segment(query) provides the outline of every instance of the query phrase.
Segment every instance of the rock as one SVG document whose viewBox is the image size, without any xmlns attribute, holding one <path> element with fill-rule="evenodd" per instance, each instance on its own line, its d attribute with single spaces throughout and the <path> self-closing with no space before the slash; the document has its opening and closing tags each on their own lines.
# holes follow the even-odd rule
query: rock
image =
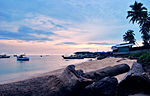
<svg viewBox="0 0 150 96">
<path fill-rule="evenodd" d="M 75 96 L 80 93 L 80 89 L 81 90 L 86 86 L 92 83 L 93 81 L 90 79 L 89 79 L 82 77 L 83 73 L 83 71 L 81 70 L 75 70 L 75 66 L 73 65 L 69 65 L 64 71 L 63 73 L 58 76 L 56 76 L 58 77 L 50 82 L 52 82 L 54 83 L 48 86 L 51 86 L 51 89 L 50 89 L 52 92 L 50 96 Z"/>
<path fill-rule="evenodd" d="M 96 81 L 97 81 L 105 77 L 110 76 L 115 76 L 129 71 L 130 69 L 130 67 L 126 64 L 118 64 L 120 65 L 110 66 L 94 71 L 90 72 L 84 74 L 84 77 L 92 79 Z"/>
<path fill-rule="evenodd" d="M 150 92 L 150 81 L 146 74 L 145 74 L 141 64 L 135 62 L 135 64 L 134 62 L 131 69 L 119 84 L 118 89 L 118 96 L 127 96 L 133 94 L 139 93 L 142 92 L 146 92 L 146 93 Z"/>
<path fill-rule="evenodd" d="M 113 77 L 106 77 L 102 79 L 89 85 L 86 87 L 81 91 L 80 96 L 116 96 L 116 92 L 118 83 L 117 79 Z"/>
</svg>

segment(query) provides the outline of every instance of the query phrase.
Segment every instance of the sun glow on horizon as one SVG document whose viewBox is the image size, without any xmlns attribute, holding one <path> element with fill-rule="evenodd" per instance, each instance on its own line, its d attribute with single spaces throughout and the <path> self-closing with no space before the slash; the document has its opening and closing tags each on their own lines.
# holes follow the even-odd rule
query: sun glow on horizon
<svg viewBox="0 0 150 96">
<path fill-rule="evenodd" d="M 8 53 L 12 54 L 19 53 L 36 54 L 59 54 L 68 53 L 72 53 L 76 51 L 91 51 L 96 52 L 97 50 L 102 51 L 109 51 L 109 50 L 111 46 L 112 45 L 104 45 L 88 44 L 82 44 L 84 43 L 78 44 L 67 44 L 63 43 L 61 44 L 57 44 L 57 42 L 48 41 L 44 42 L 30 41 L 29 42 L 20 40 L 0 40 L 0 45 L 3 45 L 0 50 L 1 53 L 6 53 L 8 50 Z M 5 48 L 6 52 L 4 50 Z"/>
</svg>

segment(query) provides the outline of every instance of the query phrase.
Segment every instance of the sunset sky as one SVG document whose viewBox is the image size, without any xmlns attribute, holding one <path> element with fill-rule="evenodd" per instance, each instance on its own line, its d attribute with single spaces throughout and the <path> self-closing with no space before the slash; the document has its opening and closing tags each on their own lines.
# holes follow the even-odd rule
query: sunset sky
<svg viewBox="0 0 150 96">
<path fill-rule="evenodd" d="M 128 9 L 129 11 L 130 9 L 129 5 L 134 4 L 135 0 L 0 0 L 0 54 L 6 53 L 7 54 L 17 54 L 21 53 L 32 54 L 66 54 L 71 53 L 77 51 L 111 51 L 111 46 L 119 43 L 123 43 L 122 37 L 125 32 L 130 29 L 134 30 L 136 35 L 136 39 L 138 43 L 141 43 L 141 35 L 139 32 L 138 25 L 130 23 L 126 18 Z M 150 11 L 150 0 L 137 0 L 137 2 L 143 3 L 146 8 Z"/>
</svg>

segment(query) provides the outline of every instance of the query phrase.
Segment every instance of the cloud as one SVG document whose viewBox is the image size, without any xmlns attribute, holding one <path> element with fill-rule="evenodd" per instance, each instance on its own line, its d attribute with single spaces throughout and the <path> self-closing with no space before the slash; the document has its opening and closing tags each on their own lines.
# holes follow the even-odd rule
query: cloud
<svg viewBox="0 0 150 96">
<path fill-rule="evenodd" d="M 34 30 L 25 26 L 23 26 L 19 28 L 18 32 L 12 32 L 0 30 L 0 37 L 1 35 L 0 39 L 4 39 L 13 40 L 13 39 L 15 40 L 19 40 L 32 41 L 36 41 L 34 40 L 39 41 L 47 41 L 45 40 L 49 41 L 50 40 L 51 41 L 53 39 L 49 39 L 49 35 L 50 36 L 55 34 L 52 32 L 45 32 L 41 30 Z"/>
<path fill-rule="evenodd" d="M 2 38 L 0 39 L 14 39 L 30 41 L 33 40 L 40 40 L 44 41 L 49 40 L 53 40 L 49 37 L 53 35 L 58 35 L 55 33 L 51 31 L 64 30 L 65 30 L 65 26 L 64 28 L 65 22 L 60 21 L 56 19 L 51 18 L 46 16 L 40 15 L 39 16 L 35 15 L 37 16 L 30 14 L 29 13 L 28 18 L 18 21 L 10 21 L 12 22 L 4 21 L 0 22 L 0 29 L 1 33 L 0 34 Z"/>
<path fill-rule="evenodd" d="M 0 23 L 0 30 L 13 32 L 17 32 L 19 28 L 18 23 L 14 22 L 10 22 L 2 21 Z"/>
<path fill-rule="evenodd" d="M 129 29 L 134 29 L 137 39 L 141 39 L 141 35 L 138 31 L 138 26 L 134 25 L 128 23 L 128 20 L 126 20 L 127 11 L 130 4 L 136 2 L 133 0 L 129 1 L 125 0 L 117 0 L 113 1 L 109 0 L 51 0 L 53 1 L 45 0 L 16 0 L 14 3 L 13 0 L 5 1 L 7 0 L 1 0 L 0 3 L 1 7 L 0 8 L 0 38 L 3 43 L 6 40 L 10 41 L 15 39 L 17 43 L 11 43 L 17 45 L 15 46 L 20 46 L 20 43 L 24 43 L 26 46 L 30 44 L 30 49 L 32 49 L 32 44 L 36 43 L 38 47 L 45 46 L 44 50 L 50 48 L 52 49 L 52 52 L 56 47 L 60 52 L 63 47 L 65 51 L 70 50 L 84 49 L 95 50 L 93 49 L 109 50 L 111 45 L 122 42 L 122 35 Z M 145 1 L 137 0 L 143 2 L 149 2 Z"/>
<path fill-rule="evenodd" d="M 31 35 L 35 37 L 45 37 L 46 33 L 42 33 L 45 32 L 50 32 L 54 33 L 53 35 L 49 34 L 51 35 L 47 38 L 51 39 L 58 43 L 63 42 L 69 41 L 78 42 L 85 42 L 94 41 L 107 40 L 111 40 L 113 39 L 114 41 L 120 39 L 120 34 L 121 36 L 123 31 L 121 32 L 119 31 L 123 30 L 128 27 L 126 24 L 122 24 L 119 18 L 119 21 L 118 17 L 125 18 L 119 15 L 121 10 L 117 10 L 115 9 L 120 8 L 121 5 L 117 4 L 116 8 L 109 8 L 112 7 L 117 1 L 118 3 L 123 2 L 118 0 L 114 2 L 110 1 L 103 1 L 103 2 L 95 0 L 87 0 L 85 3 L 85 0 L 81 1 L 77 1 L 71 0 L 67 1 L 65 0 L 59 1 L 62 3 L 57 5 L 56 6 L 56 1 L 50 2 L 46 0 L 47 1 L 42 1 L 40 0 L 36 2 L 31 6 L 33 2 L 32 0 L 31 0 L 31 4 L 29 4 L 29 9 L 25 6 L 29 3 L 26 1 L 22 1 L 25 3 L 24 7 L 23 12 L 28 11 L 24 13 L 23 19 L 14 21 L 5 21 L 5 25 L 4 22 L 0 24 L 0 30 L 11 32 L 15 32 L 20 31 L 22 26 L 25 26 L 32 29 L 37 31 L 29 32 L 28 33 L 30 34 L 27 35 Z M 42 5 L 46 5 L 43 7 L 39 6 L 38 11 L 39 12 L 35 11 L 34 13 L 33 9 L 38 7 L 37 6 L 38 4 Z M 70 17 L 66 20 L 63 15 L 66 15 Z M 16 13 L 19 14 L 19 9 L 16 8 L 17 6 L 14 8 L 17 9 Z M 41 12 L 40 8 L 44 9 L 45 11 Z M 46 12 L 46 7 L 50 11 L 46 14 L 48 10 Z M 19 1 L 16 3 L 22 4 L 24 4 L 23 3 Z M 81 19 L 73 19 L 76 17 Z M 59 10 L 60 11 L 62 11 L 60 16 Z M 14 14 L 16 12 L 10 11 Z M 116 16 L 117 18 L 114 18 L 114 14 Z M 38 32 L 38 30 L 40 30 L 43 32 Z M 47 5 L 52 5 L 51 7 Z M 58 15 L 51 14 L 54 13 Z M 24 29 L 28 31 L 30 30 L 26 29 Z M 104 5 L 108 5 L 109 6 L 104 6 Z M 64 17 L 64 18 L 61 18 L 61 16 Z M 110 11 L 110 9 L 112 10 L 114 11 Z M 112 13 L 115 12 L 116 14 Z M 58 8 L 55 7 L 58 6 Z M 113 35 L 116 34 L 118 35 Z"/>
<path fill-rule="evenodd" d="M 55 44 L 57 45 L 77 45 L 77 43 L 73 42 L 62 42 L 60 43 Z"/>
<path fill-rule="evenodd" d="M 103 40 L 115 42 L 119 39 L 123 39 L 119 37 L 121 36 L 124 31 L 119 32 L 121 31 L 119 30 L 124 30 L 130 26 L 126 25 L 121 25 L 121 23 L 118 27 L 119 20 L 115 19 L 111 21 L 109 20 L 98 19 L 98 18 L 89 19 L 85 22 L 81 22 L 67 21 L 61 20 L 48 16 L 37 14 L 28 14 L 26 18 L 22 20 L 13 22 L 1 22 L 0 25 L 0 30 L 5 33 L 1 34 L 2 37 L 8 37 L 10 38 L 0 38 L 3 39 L 14 39 L 30 41 L 33 40 L 43 40 L 41 41 L 53 40 L 55 44 L 60 44 L 58 43 L 69 41 L 81 43 L 86 43 L 90 41 L 105 41 Z M 10 33 L 9 36 L 7 36 L 8 34 L 9 33 Z M 116 34 L 118 35 L 113 35 Z"/>
<path fill-rule="evenodd" d="M 115 45 L 117 43 L 88 43 L 88 44 L 101 45 Z"/>
</svg>

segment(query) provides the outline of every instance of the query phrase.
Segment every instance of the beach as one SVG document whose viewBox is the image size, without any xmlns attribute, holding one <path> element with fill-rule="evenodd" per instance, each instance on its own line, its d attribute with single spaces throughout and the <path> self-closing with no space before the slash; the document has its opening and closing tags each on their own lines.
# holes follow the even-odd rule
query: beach
<svg viewBox="0 0 150 96">
<path fill-rule="evenodd" d="M 129 64 L 127 65 L 132 66 L 133 62 L 136 62 L 136 60 L 126 59 L 128 58 L 121 58 L 110 57 L 100 60 L 94 60 L 90 61 L 92 60 L 87 61 L 77 64 L 75 64 L 75 66 L 76 70 L 80 69 L 83 70 L 84 73 L 97 70 L 108 66 L 112 66 L 120 64 Z M 0 84 L 4 84 L 8 83 L 21 81 L 34 78 L 39 77 L 43 77 L 49 75 L 47 76 L 52 75 L 57 75 L 63 72 L 65 68 L 61 68 L 53 71 L 48 72 L 33 76 L 31 76 L 25 79 L 11 80 L 13 81 L 0 82 Z M 126 73 L 116 76 L 118 80 L 119 81 L 120 81 Z"/>
<path fill-rule="evenodd" d="M 60 68 L 62 69 L 58 69 L 50 72 L 44 73 L 40 75 L 36 76 L 33 76 L 27 79 L 20 80 L 16 80 L 11 82 L 6 82 L 2 84 L 0 84 L 0 91 L 3 92 L 3 91 L 7 93 L 7 91 L 7 90 L 11 90 L 10 91 L 10 94 L 12 94 L 11 92 L 13 92 L 13 94 L 18 94 L 22 94 L 17 92 L 19 91 L 16 90 L 20 90 L 20 92 L 27 92 L 25 93 L 28 94 L 32 95 L 31 94 L 30 92 L 33 92 L 33 94 L 50 94 L 50 92 L 46 90 L 49 90 L 50 86 L 54 85 L 53 84 L 52 82 L 49 82 L 55 78 L 55 76 L 61 74 L 64 70 L 66 68 Z M 83 70 L 84 73 L 98 70 L 106 67 L 111 66 L 122 64 L 127 64 L 131 67 L 134 62 L 136 62 L 136 60 L 133 60 L 125 58 L 119 58 L 111 57 L 107 57 L 107 58 L 100 60 L 91 60 L 84 62 L 75 65 L 75 69 L 78 70 L 80 69 Z M 122 74 L 117 76 L 115 76 L 118 80 L 119 83 L 121 79 L 122 80 L 126 73 Z M 42 91 L 40 91 L 41 89 L 42 87 Z M 142 95 L 139 95 L 139 96 L 143 96 Z M 146 96 L 147 95 L 143 95 L 144 96 Z M 6 90 L 4 89 L 8 89 Z"/>
<path fill-rule="evenodd" d="M 84 73 L 92 71 L 96 71 L 97 70 L 108 66 L 112 66 L 120 64 L 127 64 L 131 67 L 134 61 L 135 62 L 137 61 L 135 60 L 128 59 L 126 58 L 121 58 L 110 57 L 100 60 L 95 60 L 83 62 L 79 64 L 76 64 L 75 66 L 76 70 L 81 69 L 85 72 Z M 61 73 L 62 73 L 65 68 L 63 68 L 61 69 L 56 70 L 49 72 L 45 73 L 38 76 L 39 77 L 47 75 L 57 75 Z M 123 78 L 126 73 L 116 76 L 118 80 L 119 81 Z M 32 76 L 35 77 L 37 76 Z"/>
</svg>

